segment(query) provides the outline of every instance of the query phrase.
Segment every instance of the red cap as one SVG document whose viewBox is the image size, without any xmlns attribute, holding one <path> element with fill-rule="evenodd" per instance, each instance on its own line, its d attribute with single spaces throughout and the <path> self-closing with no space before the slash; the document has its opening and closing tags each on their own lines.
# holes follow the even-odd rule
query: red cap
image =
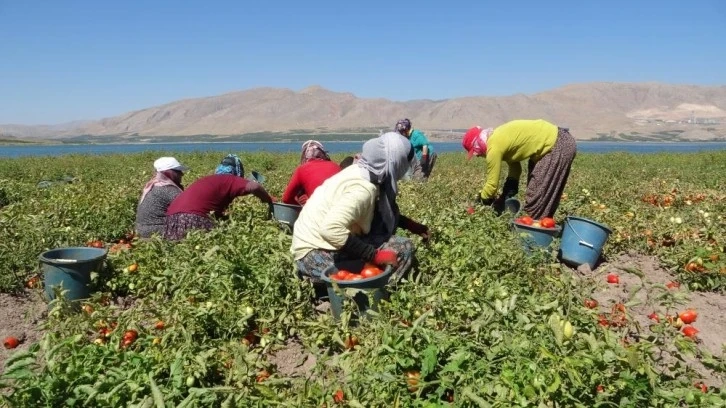
<svg viewBox="0 0 726 408">
<path fill-rule="evenodd" d="M 475 152 L 473 148 L 475 139 L 479 136 L 482 130 L 480 126 L 476 126 L 469 129 L 464 135 L 462 141 L 462 145 L 464 149 L 468 152 L 468 159 L 471 159 Z"/>
</svg>

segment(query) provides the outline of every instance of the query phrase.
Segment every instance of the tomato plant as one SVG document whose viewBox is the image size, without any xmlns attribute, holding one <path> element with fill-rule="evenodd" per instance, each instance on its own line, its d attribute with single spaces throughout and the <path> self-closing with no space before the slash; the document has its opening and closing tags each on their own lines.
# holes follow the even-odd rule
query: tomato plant
<svg viewBox="0 0 726 408">
<path fill-rule="evenodd" d="M 131 155 L 59 157 L 50 162 L 34 159 L 0 160 L 0 188 L 8 198 L 0 213 L 0 257 L 9 273 L 0 274 L 0 291 L 37 290 L 43 284 L 37 269 L 37 255 L 48 249 L 99 242 L 110 250 L 103 268 L 93 280 L 94 293 L 80 314 L 61 299 L 50 305 L 41 340 L 8 359 L 0 382 L 11 385 L 0 394 L 7 406 L 322 406 L 440 406 L 454 400 L 460 406 L 679 406 L 691 400 L 704 406 L 723 406 L 720 392 L 699 393 L 692 369 L 670 363 L 664 376 L 663 361 L 683 361 L 679 347 L 698 347 L 686 334 L 688 316 L 676 316 L 673 301 L 688 291 L 726 289 L 723 249 L 726 234 L 723 168 L 726 152 L 691 155 L 577 155 L 557 215 L 578 215 L 609 225 L 613 231 L 603 250 L 608 257 L 631 251 L 651 256 L 678 276 L 656 295 L 672 303 L 652 315 L 649 327 L 640 327 L 643 310 L 595 300 L 592 287 L 548 253 L 526 254 L 511 230 L 511 216 L 498 217 L 488 209 L 461 211 L 470 205 L 461 197 L 477 188 L 470 180 L 483 180 L 486 167 L 482 160 L 465 163 L 458 154 L 441 154 L 436 171 L 427 183 L 400 182 L 399 204 L 403 213 L 425 224 L 435 233 L 427 244 L 405 230 L 397 233 L 411 238 L 416 247 L 415 273 L 402 279 L 369 317 L 354 322 L 355 303 L 346 297 L 340 322 L 316 308 L 314 287 L 298 279 L 290 252 L 290 237 L 272 220 L 267 220 L 267 208 L 251 197 L 234 200 L 227 220 L 218 220 L 212 232 L 195 232 L 175 244 L 156 238 L 141 240 L 131 235 L 140 190 L 151 175 L 149 165 L 159 153 L 150 152 Z M 273 194 L 281 192 L 300 158 L 295 154 L 242 154 L 246 167 L 265 171 L 266 187 Z M 214 153 L 181 153 L 178 158 L 192 168 L 184 184 L 211 172 L 220 158 Z M 37 179 L 73 173 L 79 182 L 37 190 Z M 286 372 L 279 361 L 292 355 L 302 364 L 296 373 Z M 721 376 L 726 365 L 715 356 L 705 363 Z M 363 272 L 339 271 L 337 277 L 364 279 Z M 109 162 L 125 172 L 108 172 Z"/>
</svg>

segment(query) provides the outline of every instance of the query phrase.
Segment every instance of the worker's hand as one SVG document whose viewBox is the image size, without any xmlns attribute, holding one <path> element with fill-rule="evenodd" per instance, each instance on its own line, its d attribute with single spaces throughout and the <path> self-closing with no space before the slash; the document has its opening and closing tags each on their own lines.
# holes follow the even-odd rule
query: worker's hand
<svg viewBox="0 0 726 408">
<path fill-rule="evenodd" d="M 296 197 L 296 201 L 302 206 L 306 203 L 309 197 L 305 194 L 302 194 Z"/>
<path fill-rule="evenodd" d="M 406 229 L 413 233 L 422 237 L 424 241 L 427 241 L 429 237 L 429 230 L 427 226 L 412 220 L 408 220 L 408 221 L 404 227 Z"/>
<path fill-rule="evenodd" d="M 373 263 L 380 266 L 389 265 L 398 266 L 398 255 L 395 251 L 387 249 L 377 249 L 372 260 Z"/>
<path fill-rule="evenodd" d="M 501 196 L 496 199 L 491 198 L 489 199 L 483 199 L 479 194 L 474 201 L 479 205 L 485 206 L 486 207 L 490 207 L 494 210 L 497 215 L 501 215 L 503 213 L 505 206 L 505 200 L 503 196 Z"/>
<path fill-rule="evenodd" d="M 490 206 L 493 204 L 494 200 L 493 198 L 486 199 L 482 198 L 480 194 L 478 193 L 477 193 L 473 200 L 475 204 L 482 206 Z"/>
</svg>

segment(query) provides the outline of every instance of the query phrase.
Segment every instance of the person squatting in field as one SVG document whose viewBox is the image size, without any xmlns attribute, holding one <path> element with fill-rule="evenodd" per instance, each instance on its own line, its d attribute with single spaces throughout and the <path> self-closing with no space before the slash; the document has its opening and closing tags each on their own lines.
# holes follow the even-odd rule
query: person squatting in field
<svg viewBox="0 0 726 408">
<path fill-rule="evenodd" d="M 468 129 L 462 140 L 463 147 L 468 153 L 468 160 L 475 156 L 485 156 L 487 165 L 486 183 L 475 199 L 480 204 L 492 206 L 497 213 L 502 213 L 506 199 L 517 195 L 519 182 L 522 170 L 521 161 L 528 160 L 528 171 L 524 210 L 533 218 L 553 217 L 559 205 L 560 199 L 569 175 L 571 166 L 576 154 L 576 141 L 567 128 L 561 128 L 544 120 L 513 120 L 497 127 L 484 129 L 478 126 Z M 508 175 L 504 184 L 502 194 L 497 197 L 501 169 L 503 161 L 509 165 Z"/>
<path fill-rule="evenodd" d="M 259 183 L 244 179 L 244 168 L 241 160 L 238 156 L 231 154 L 224 158 L 213 174 L 200 178 L 187 187 L 171 204 L 166 213 L 166 218 L 164 238 L 171 240 L 182 240 L 186 235 L 187 231 L 194 229 L 211 230 L 214 226 L 214 221 L 210 213 L 216 218 L 225 218 L 224 213 L 235 198 L 251 194 L 271 206 L 273 199 Z"/>
<path fill-rule="evenodd" d="M 155 234 L 162 236 L 164 234 L 165 226 L 166 211 L 173 200 L 183 191 L 182 178 L 188 168 L 179 163 L 175 157 L 161 157 L 154 162 L 155 175 L 145 184 L 137 206 L 136 219 L 136 234 L 141 238 L 148 238 Z"/>
<path fill-rule="evenodd" d="M 394 235 L 396 228 L 401 227 L 421 236 L 426 241 L 429 236 L 429 228 L 400 214 L 396 199 L 398 191 L 397 183 L 405 174 L 414 155 L 412 146 L 406 138 L 395 132 L 390 132 L 366 142 L 363 147 L 360 159 L 327 180 L 312 194 L 301 211 L 294 228 L 291 249 L 300 278 L 310 279 L 314 284 L 320 283 L 319 274 L 339 260 L 363 260 L 380 266 L 389 265 L 399 266 L 391 278 L 394 283 L 413 261 L 414 246 L 410 239 Z"/>
<path fill-rule="evenodd" d="M 395 131 L 409 139 L 415 151 L 415 157 L 412 162 L 411 171 L 413 180 L 427 180 L 429 177 L 436 161 L 437 157 L 432 145 L 429 142 L 424 133 L 419 130 L 412 127 L 412 122 L 408 119 L 401 119 L 396 124 Z"/>
<path fill-rule="evenodd" d="M 341 170 L 340 166 L 336 163 L 332 161 L 320 142 L 313 140 L 307 140 L 302 146 L 300 164 L 294 172 L 281 198 L 282 202 L 286 204 L 295 204 L 304 205 L 308 198 L 312 195 L 313 191 L 327 179 Z"/>
</svg>

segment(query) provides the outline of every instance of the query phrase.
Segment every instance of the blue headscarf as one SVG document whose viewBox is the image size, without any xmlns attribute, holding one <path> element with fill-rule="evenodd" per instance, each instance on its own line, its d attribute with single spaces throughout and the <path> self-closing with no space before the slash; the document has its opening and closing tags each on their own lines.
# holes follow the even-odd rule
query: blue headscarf
<svg viewBox="0 0 726 408">
<path fill-rule="evenodd" d="M 226 174 L 244 177 L 244 168 L 241 159 L 237 155 L 233 154 L 228 154 L 217 167 L 214 174 Z"/>
</svg>

